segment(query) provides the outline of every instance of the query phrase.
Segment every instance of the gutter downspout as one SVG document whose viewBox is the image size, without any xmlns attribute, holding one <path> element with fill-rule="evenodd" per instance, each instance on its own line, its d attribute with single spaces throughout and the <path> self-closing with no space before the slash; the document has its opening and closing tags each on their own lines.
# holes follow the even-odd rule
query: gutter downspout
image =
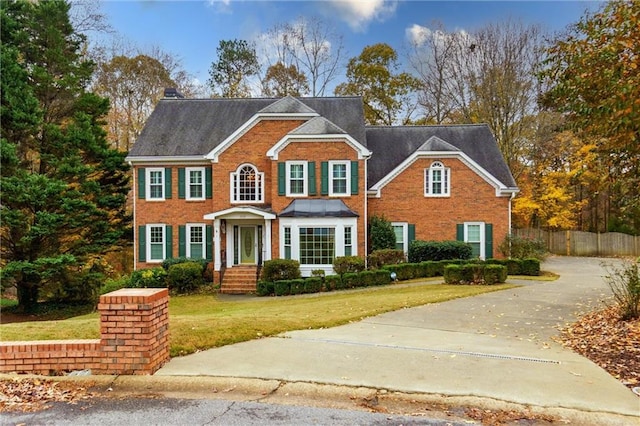
<svg viewBox="0 0 640 426">
<path fill-rule="evenodd" d="M 133 181 L 132 190 L 133 217 L 133 227 L 134 227 L 133 231 L 134 257 L 133 262 L 134 260 L 134 265 L 133 271 L 137 270 L 137 260 L 139 256 L 139 253 L 137 253 L 138 248 L 137 241 L 137 233 L 136 210 L 136 203 L 137 197 L 136 190 L 137 186 L 135 169 L 131 161 L 127 162 L 131 168 L 132 172 L 132 183 Z"/>
</svg>

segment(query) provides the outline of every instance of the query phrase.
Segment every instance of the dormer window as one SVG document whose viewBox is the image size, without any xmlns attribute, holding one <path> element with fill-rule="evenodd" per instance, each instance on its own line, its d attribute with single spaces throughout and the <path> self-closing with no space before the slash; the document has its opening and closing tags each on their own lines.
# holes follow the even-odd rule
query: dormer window
<svg viewBox="0 0 640 426">
<path fill-rule="evenodd" d="M 264 199 L 264 173 L 258 171 L 256 167 L 250 164 L 244 164 L 239 166 L 235 173 L 231 173 L 231 181 L 232 185 L 231 192 L 231 199 L 233 203 L 261 203 Z"/>
<path fill-rule="evenodd" d="M 432 163 L 428 169 L 425 169 L 425 196 L 436 197 L 446 197 L 450 196 L 450 169 L 445 167 L 441 162 L 437 161 Z"/>
</svg>

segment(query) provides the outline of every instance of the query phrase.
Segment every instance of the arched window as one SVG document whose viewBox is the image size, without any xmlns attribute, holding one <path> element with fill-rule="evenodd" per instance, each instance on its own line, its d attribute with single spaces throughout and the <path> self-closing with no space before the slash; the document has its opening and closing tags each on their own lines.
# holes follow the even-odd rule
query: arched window
<svg viewBox="0 0 640 426">
<path fill-rule="evenodd" d="M 425 196 L 446 197 L 450 195 L 450 169 L 445 167 L 440 161 L 434 161 L 428 169 L 425 169 Z"/>
<path fill-rule="evenodd" d="M 232 185 L 231 192 L 231 198 L 233 203 L 256 203 L 263 202 L 264 196 L 264 173 L 258 171 L 256 167 L 250 164 L 244 164 L 239 166 L 235 173 L 232 173 L 232 177 L 231 181 Z"/>
</svg>

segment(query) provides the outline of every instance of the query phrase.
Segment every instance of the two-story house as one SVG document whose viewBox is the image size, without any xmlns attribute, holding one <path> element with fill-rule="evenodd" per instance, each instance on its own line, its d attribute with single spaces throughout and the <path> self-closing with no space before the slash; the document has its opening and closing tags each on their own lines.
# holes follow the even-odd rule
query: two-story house
<svg viewBox="0 0 640 426">
<path fill-rule="evenodd" d="M 493 257 L 492 241 L 502 240 L 510 230 L 510 199 L 518 190 L 487 125 L 456 126 L 396 127 L 365 126 L 362 101 L 359 97 L 330 98 L 234 99 L 184 99 L 167 90 L 165 99 L 160 101 L 127 158 L 134 170 L 135 268 L 155 267 L 166 258 L 184 256 L 212 260 L 215 282 L 222 283 L 222 291 L 235 292 L 255 290 L 257 266 L 272 258 L 298 259 L 304 277 L 321 268 L 331 274 L 333 259 L 343 255 L 367 255 L 367 221 L 373 215 L 384 216 L 395 225 L 398 247 L 406 251 L 412 239 L 446 240 L 459 239 L 472 243 L 476 256 Z"/>
</svg>

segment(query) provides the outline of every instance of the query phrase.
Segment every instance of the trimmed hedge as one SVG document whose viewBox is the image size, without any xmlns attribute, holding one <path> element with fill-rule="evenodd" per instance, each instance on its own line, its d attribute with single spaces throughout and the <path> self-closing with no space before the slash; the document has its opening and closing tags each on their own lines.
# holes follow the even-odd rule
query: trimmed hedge
<svg viewBox="0 0 640 426">
<path fill-rule="evenodd" d="M 341 284 L 342 285 L 341 281 L 341 277 L 338 275 L 329 275 L 324 277 L 324 290 L 327 291 L 332 291 L 338 289 L 340 289 Z"/>
<path fill-rule="evenodd" d="M 167 283 L 170 290 L 173 290 L 180 294 L 193 292 L 203 285 L 204 285 L 203 273 L 204 269 L 201 263 L 195 262 L 184 262 L 169 266 L 167 276 Z"/>
<path fill-rule="evenodd" d="M 425 241 L 415 240 L 410 245 L 408 255 L 408 259 L 410 263 L 417 263 L 430 260 L 435 261 L 457 259 L 470 259 L 472 256 L 472 248 L 470 244 L 459 241 Z"/>
<path fill-rule="evenodd" d="M 341 257 L 335 257 L 333 264 L 333 268 L 336 274 L 341 275 L 348 273 L 356 273 L 365 270 L 365 259 L 357 256 L 343 256 Z"/>
<path fill-rule="evenodd" d="M 270 281 L 258 281 L 256 288 L 256 294 L 259 296 L 267 296 L 272 295 L 275 293 L 275 289 L 274 282 Z"/>
<path fill-rule="evenodd" d="M 403 263 L 406 261 L 405 253 L 401 250 L 391 249 L 374 250 L 368 257 L 368 267 L 371 269 L 378 269 L 385 265 L 391 265 Z"/>
<path fill-rule="evenodd" d="M 318 277 L 311 277 L 304 280 L 304 293 L 316 293 L 321 291 L 323 286 L 322 278 Z"/>
<path fill-rule="evenodd" d="M 261 273 L 261 279 L 265 281 L 290 280 L 300 278 L 300 266 L 299 261 L 287 259 L 272 259 L 264 262 Z"/>
<path fill-rule="evenodd" d="M 506 266 L 492 264 L 470 263 L 463 265 L 458 265 L 454 264 L 445 266 L 444 271 L 444 279 L 446 284 L 483 284 L 490 285 L 498 283 L 504 283 L 507 278 L 507 270 Z"/>
</svg>

